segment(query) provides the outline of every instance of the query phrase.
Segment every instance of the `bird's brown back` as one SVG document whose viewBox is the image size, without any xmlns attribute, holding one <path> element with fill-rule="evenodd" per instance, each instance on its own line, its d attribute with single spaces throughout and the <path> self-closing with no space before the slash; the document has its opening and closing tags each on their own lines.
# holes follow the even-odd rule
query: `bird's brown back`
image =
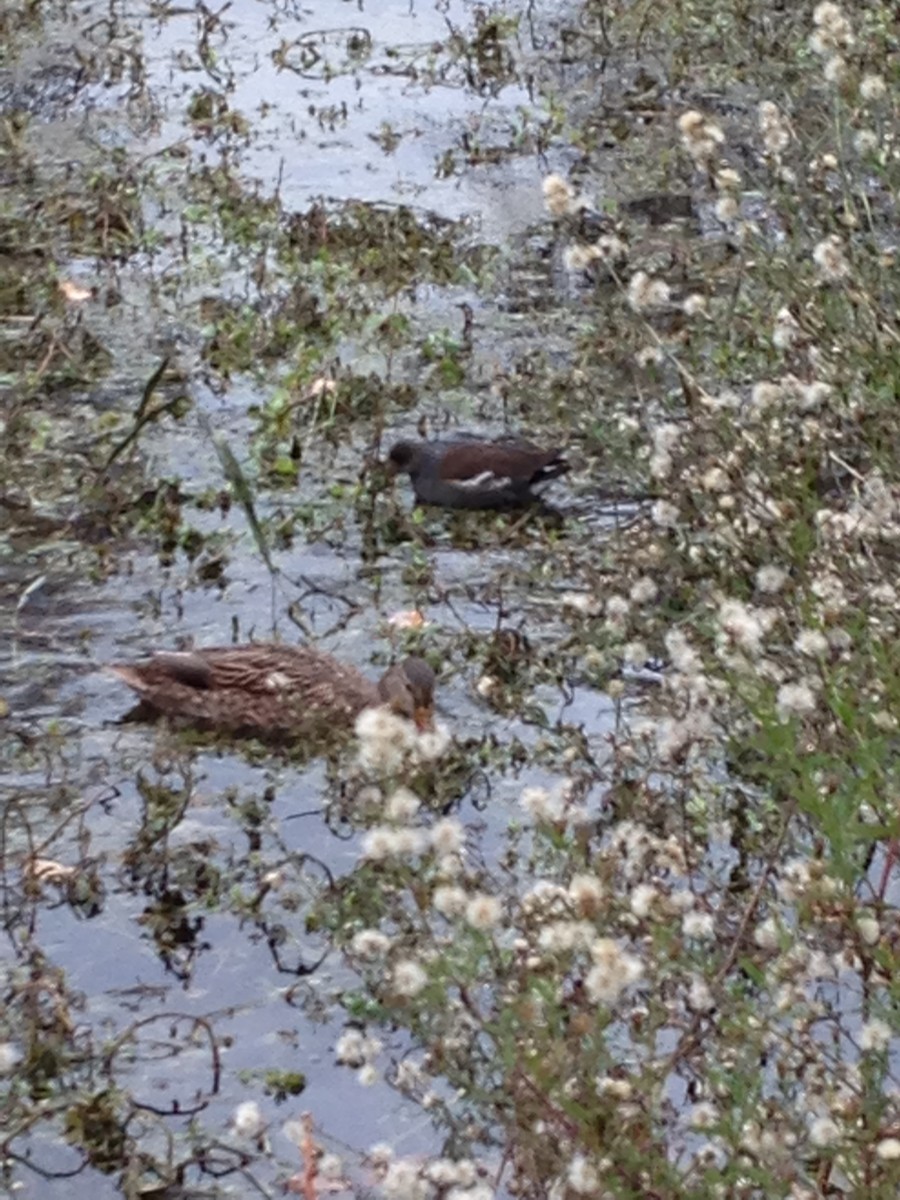
<svg viewBox="0 0 900 1200">
<path fill-rule="evenodd" d="M 246 646 L 209 647 L 181 654 L 161 653 L 137 664 L 117 664 L 111 669 L 157 711 L 227 729 L 295 730 L 330 726 L 350 726 L 362 708 L 378 703 L 378 687 L 354 668 L 339 662 L 327 653 L 308 647 L 293 647 L 272 643 L 259 643 Z"/>
<path fill-rule="evenodd" d="M 440 462 L 440 477 L 446 481 L 474 478 L 487 472 L 499 477 L 505 477 L 515 482 L 528 482 L 540 471 L 558 460 L 561 452 L 557 447 L 547 451 L 527 445 L 514 445 L 471 443 L 462 442 L 457 446 L 453 446 L 444 453 Z"/>
</svg>

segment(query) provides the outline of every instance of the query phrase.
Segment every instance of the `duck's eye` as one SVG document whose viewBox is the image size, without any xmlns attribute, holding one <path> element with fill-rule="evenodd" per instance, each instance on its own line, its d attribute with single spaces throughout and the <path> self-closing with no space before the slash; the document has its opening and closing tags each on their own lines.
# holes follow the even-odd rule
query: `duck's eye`
<svg viewBox="0 0 900 1200">
<path fill-rule="evenodd" d="M 396 714 L 412 718 L 415 712 L 415 703 L 412 694 L 408 689 L 405 688 L 397 692 L 393 700 L 392 707 Z"/>
</svg>

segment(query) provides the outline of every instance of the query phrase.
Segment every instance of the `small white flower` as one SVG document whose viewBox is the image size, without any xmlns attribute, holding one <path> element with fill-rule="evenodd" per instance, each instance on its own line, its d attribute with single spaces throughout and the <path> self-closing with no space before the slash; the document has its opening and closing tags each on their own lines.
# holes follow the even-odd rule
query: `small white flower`
<svg viewBox="0 0 900 1200">
<path fill-rule="evenodd" d="M 463 872 L 463 863 L 460 855 L 456 854 L 448 854 L 437 857 L 435 864 L 436 877 L 445 880 L 452 880 L 458 878 Z"/>
<path fill-rule="evenodd" d="M 392 939 L 377 929 L 367 929 L 356 932 L 351 943 L 351 954 L 366 961 L 373 961 L 383 958 L 388 952 L 392 943 Z"/>
<path fill-rule="evenodd" d="M 327 1153 L 322 1155 L 318 1162 L 318 1172 L 319 1176 L 326 1180 L 332 1181 L 336 1181 L 341 1179 L 343 1175 L 343 1164 L 341 1159 L 336 1153 Z"/>
<path fill-rule="evenodd" d="M 704 1130 L 712 1128 L 720 1119 L 719 1113 L 715 1105 L 707 1100 L 694 1105 L 688 1115 L 688 1122 L 691 1128 Z"/>
<path fill-rule="evenodd" d="M 376 827 L 367 831 L 362 842 L 362 850 L 364 858 L 374 861 L 379 861 L 390 857 L 394 849 L 394 830 L 389 828 Z"/>
<path fill-rule="evenodd" d="M 573 877 L 569 884 L 568 893 L 574 908 L 581 916 L 590 917 L 598 913 L 602 905 L 604 893 L 602 885 L 595 875 L 579 874 Z"/>
<path fill-rule="evenodd" d="M 652 433 L 652 440 L 654 448 L 658 451 L 667 453 L 676 448 L 680 441 L 682 436 L 685 431 L 683 427 L 673 422 L 667 422 L 656 427 Z"/>
<path fill-rule="evenodd" d="M 707 308 L 707 298 L 699 293 L 692 293 L 686 297 L 682 303 L 682 309 L 686 316 L 695 316 L 705 312 Z"/>
<path fill-rule="evenodd" d="M 565 802 L 561 791 L 557 789 L 552 793 L 545 789 L 536 787 L 526 787 L 521 794 L 520 802 L 525 811 L 537 823 L 554 823 L 559 821 L 565 816 Z"/>
<path fill-rule="evenodd" d="M 413 723 L 383 707 L 365 708 L 356 719 L 355 731 L 359 741 L 359 761 L 365 768 L 391 773 L 399 769 L 414 745 L 416 732 Z"/>
<path fill-rule="evenodd" d="M 829 647 L 827 637 L 819 629 L 804 629 L 795 637 L 794 646 L 799 653 L 812 658 L 820 658 L 827 654 Z"/>
<path fill-rule="evenodd" d="M 847 598 L 844 583 L 840 576 L 832 572 L 828 572 L 815 577 L 810 585 L 813 593 L 821 602 L 824 613 L 830 616 L 834 616 L 843 611 L 847 606 Z"/>
<path fill-rule="evenodd" d="M 585 988 L 589 997 L 597 1003 L 613 1003 L 623 990 L 640 978 L 643 973 L 643 964 L 636 957 L 622 950 L 612 938 L 598 938 L 591 944 L 590 951 L 595 964 L 585 978 Z"/>
<path fill-rule="evenodd" d="M 361 1030 L 351 1028 L 344 1031 L 338 1039 L 335 1045 L 335 1055 L 337 1063 L 353 1067 L 360 1067 L 366 1060 L 367 1040 Z"/>
<path fill-rule="evenodd" d="M 891 583 L 883 582 L 873 587 L 869 593 L 869 598 L 876 603 L 891 608 L 897 603 L 897 590 Z"/>
<path fill-rule="evenodd" d="M 410 761 L 434 761 L 444 753 L 451 741 L 448 729 L 436 724 L 433 729 L 419 732 L 412 722 L 382 707 L 364 709 L 356 719 L 355 730 L 359 741 L 358 760 L 363 768 L 385 774 L 396 774 Z"/>
<path fill-rule="evenodd" d="M 661 760 L 666 763 L 680 760 L 682 753 L 693 741 L 693 729 L 690 722 L 673 718 L 663 718 L 658 723 L 656 729 L 656 749 Z"/>
<path fill-rule="evenodd" d="M 389 1163 L 385 1174 L 380 1183 L 381 1190 L 386 1200 L 426 1200 L 432 1193 L 431 1185 L 422 1175 L 420 1165 L 412 1160 L 401 1159 Z"/>
<path fill-rule="evenodd" d="M 595 1195 L 600 1189 L 600 1176 L 594 1164 L 581 1154 L 576 1154 L 569 1165 L 568 1176 L 568 1182 L 570 1189 L 580 1195 Z"/>
<path fill-rule="evenodd" d="M 865 156 L 873 153 L 878 149 L 879 143 L 879 138 L 875 131 L 868 129 L 863 129 L 856 132 L 854 136 L 854 147 L 860 155 Z"/>
<path fill-rule="evenodd" d="M 282 1127 L 282 1134 L 297 1147 L 302 1146 L 307 1136 L 306 1130 L 302 1121 L 295 1119 L 290 1119 L 285 1121 Z"/>
<path fill-rule="evenodd" d="M 813 22 L 815 26 L 830 28 L 838 26 L 845 20 L 839 5 L 831 0 L 822 0 L 813 11 Z"/>
<path fill-rule="evenodd" d="M 620 238 L 612 234 L 600 235 L 593 248 L 596 252 L 598 257 L 608 261 L 624 260 L 628 255 L 628 245 Z"/>
<path fill-rule="evenodd" d="M 783 352 L 791 348 L 798 341 L 802 334 L 801 327 L 787 306 L 782 306 L 776 313 L 772 336 L 772 341 L 775 348 Z M 775 389 L 775 397 L 766 397 L 770 401 L 779 397 L 782 390 L 775 385 L 757 385 L 757 387 L 771 387 Z M 756 394 L 754 392 L 754 402 L 758 407 L 762 407 L 758 402 Z"/>
<path fill-rule="evenodd" d="M 486 699 L 495 693 L 499 685 L 499 681 L 495 676 L 484 674 L 479 677 L 475 685 L 475 691 L 481 697 Z"/>
<path fill-rule="evenodd" d="M 776 698 L 776 708 L 781 721 L 789 721 L 793 716 L 801 717 L 806 716 L 815 711 L 817 705 L 815 695 L 812 690 L 807 684 L 800 682 L 783 684 L 778 690 Z"/>
<path fill-rule="evenodd" d="M 577 950 L 586 950 L 595 939 L 595 929 L 589 921 L 562 920 L 546 922 L 541 929 L 538 938 L 539 948 L 548 955 L 557 956 L 565 955 Z"/>
<path fill-rule="evenodd" d="M 720 127 L 696 110 L 690 110 L 679 117 L 678 124 L 683 146 L 698 165 L 703 167 L 717 152 L 724 140 L 724 135 Z"/>
<path fill-rule="evenodd" d="M 664 638 L 665 647 L 672 660 L 672 664 L 676 671 L 689 675 L 699 672 L 702 666 L 702 662 L 697 652 L 690 644 L 686 636 L 680 628 L 668 630 Z"/>
<path fill-rule="evenodd" d="M 756 586 L 760 591 L 770 595 L 780 591 L 790 577 L 780 566 L 762 566 L 756 573 Z"/>
<path fill-rule="evenodd" d="M 472 928 L 482 931 L 487 931 L 493 929 L 499 924 L 502 914 L 502 905 L 497 898 L 483 893 L 479 893 L 472 896 L 466 905 L 465 914 L 466 921 Z"/>
<path fill-rule="evenodd" d="M 598 1096 L 609 1096 L 616 1100 L 629 1100 L 634 1098 L 635 1090 L 630 1079 L 613 1079 L 611 1075 L 599 1075 L 594 1081 L 594 1087 Z"/>
<path fill-rule="evenodd" d="M 629 594 L 632 601 L 637 605 L 643 605 L 652 602 L 658 595 L 658 586 L 654 580 L 648 576 L 644 576 L 635 581 L 630 590 Z"/>
<path fill-rule="evenodd" d="M 435 909 L 444 916 L 448 918 L 460 916 L 465 912 L 469 897 L 467 892 L 462 887 L 447 885 L 443 885 L 436 888 L 432 897 L 432 903 Z"/>
<path fill-rule="evenodd" d="M 432 849 L 440 856 L 459 853 L 463 850 L 465 843 L 465 831 L 460 821 L 450 816 L 437 821 L 431 831 L 430 838 Z"/>
<path fill-rule="evenodd" d="M 695 1012 L 710 1012 L 715 1006 L 715 1002 L 710 988 L 706 980 L 698 976 L 694 976 L 691 981 L 687 997 L 688 1007 Z"/>
<path fill-rule="evenodd" d="M 611 1097 L 620 1101 L 628 1101 L 633 1098 L 634 1088 L 630 1080 L 608 1076 L 598 1076 L 595 1081 L 595 1090 L 599 1096 Z"/>
<path fill-rule="evenodd" d="M 600 251 L 594 246 L 575 243 L 566 247 L 563 257 L 564 264 L 567 270 L 574 272 L 587 270 L 594 261 L 601 257 Z"/>
<path fill-rule="evenodd" d="M 778 926 L 774 918 L 769 917 L 755 928 L 754 935 L 754 943 L 762 949 L 773 950 L 778 948 L 780 939 Z"/>
<path fill-rule="evenodd" d="M 783 390 L 779 384 L 764 381 L 754 385 L 751 394 L 751 403 L 754 409 L 760 412 L 772 407 L 780 402 L 783 397 Z"/>
<path fill-rule="evenodd" d="M 824 77 L 827 82 L 833 84 L 838 84 L 842 82 L 846 76 L 847 70 L 847 65 L 846 60 L 841 56 L 836 54 L 829 57 L 826 61 L 823 70 Z"/>
<path fill-rule="evenodd" d="M 705 472 L 700 481 L 702 489 L 708 492 L 719 493 L 728 491 L 731 486 L 731 482 L 726 472 L 720 466 L 713 466 Z"/>
<path fill-rule="evenodd" d="M 625 645 L 622 650 L 622 659 L 624 663 L 636 668 L 641 668 L 648 661 L 649 653 L 646 644 L 638 641 L 634 641 Z"/>
<path fill-rule="evenodd" d="M 390 1164 L 394 1157 L 394 1149 L 389 1143 L 377 1143 L 367 1150 L 366 1158 L 375 1170 L 384 1169 Z"/>
<path fill-rule="evenodd" d="M 0 1077 L 8 1075 L 13 1072 L 21 1060 L 22 1056 L 21 1052 L 16 1045 L 11 1042 L 0 1042 Z"/>
<path fill-rule="evenodd" d="M 813 22 L 816 28 L 807 41 L 814 52 L 824 56 L 831 54 L 837 48 L 851 48 L 855 43 L 855 37 L 849 22 L 839 5 L 827 1 L 817 5 L 813 13 Z"/>
<path fill-rule="evenodd" d="M 769 619 L 764 610 L 756 609 L 737 599 L 727 599 L 722 601 L 718 613 L 718 622 L 723 632 L 733 644 L 748 654 L 755 656 L 761 652 L 762 641 L 770 625 Z"/>
<path fill-rule="evenodd" d="M 413 997 L 423 990 L 428 982 L 427 974 L 419 963 L 411 960 L 402 960 L 395 964 L 393 975 L 393 986 L 395 993 L 401 996 Z"/>
<path fill-rule="evenodd" d="M 712 914 L 692 909 L 684 914 L 682 920 L 682 930 L 686 937 L 702 940 L 710 940 L 715 934 L 715 922 Z"/>
<path fill-rule="evenodd" d="M 474 1182 L 474 1169 L 470 1172 L 467 1167 L 473 1166 L 466 1159 L 460 1164 L 451 1159 L 443 1158 L 427 1163 L 424 1169 L 424 1173 L 431 1182 L 439 1187 L 449 1187 L 455 1184 L 467 1185 Z"/>
<path fill-rule="evenodd" d="M 629 283 L 627 291 L 629 304 L 635 311 L 640 312 L 650 308 L 666 304 L 669 299 L 670 293 L 668 285 L 662 280 L 650 277 L 646 271 L 638 271 L 632 277 Z"/>
<path fill-rule="evenodd" d="M 362 840 L 362 852 L 365 859 L 373 861 L 381 861 L 392 858 L 412 857 L 421 853 L 425 847 L 427 835 L 424 830 L 408 828 L 374 827 L 366 832 Z"/>
<path fill-rule="evenodd" d="M 413 754 L 413 760 L 424 763 L 435 762 L 443 756 L 452 742 L 452 737 L 448 729 L 435 721 L 433 728 L 420 731 L 414 729 Z"/>
<path fill-rule="evenodd" d="M 877 711 L 872 714 L 871 718 L 873 725 L 881 731 L 888 732 L 894 732 L 898 727 L 898 719 L 895 714 L 883 709 Z"/>
<path fill-rule="evenodd" d="M 564 178 L 557 174 L 550 174 L 543 180 L 542 187 L 545 207 L 552 216 L 563 216 L 574 212 L 576 206 L 575 193 L 571 186 Z"/>
<path fill-rule="evenodd" d="M 775 159 L 786 149 L 790 142 L 792 136 L 790 127 L 780 111 L 777 105 L 770 101 L 762 101 L 758 108 L 758 123 L 766 152 Z"/>
<path fill-rule="evenodd" d="M 817 244 L 813 251 L 813 260 L 822 278 L 830 282 L 837 282 L 847 277 L 850 272 L 850 266 L 845 256 L 843 240 L 838 236 L 832 235 Z"/>
<path fill-rule="evenodd" d="M 239 1136 L 250 1138 L 260 1138 L 266 1127 L 266 1123 L 259 1105 L 254 1101 L 246 1101 L 239 1104 L 234 1111 L 231 1124 L 233 1131 Z"/>
<path fill-rule="evenodd" d="M 892 1032 L 890 1026 L 881 1019 L 874 1018 L 864 1024 L 860 1030 L 859 1043 L 861 1050 L 878 1052 L 887 1049 L 892 1039 Z"/>
<path fill-rule="evenodd" d="M 597 615 L 601 608 L 601 602 L 593 593 L 573 592 L 566 592 L 561 595 L 560 600 L 562 606 L 586 616 Z"/>
<path fill-rule="evenodd" d="M 659 345 L 646 345 L 636 351 L 634 356 L 634 360 L 637 366 L 642 370 L 652 366 L 661 364 L 665 358 L 665 352 Z"/>
<path fill-rule="evenodd" d="M 871 102 L 883 99 L 887 92 L 887 86 L 883 76 L 876 74 L 869 74 L 862 78 L 859 87 L 860 96 L 864 101 Z"/>
<path fill-rule="evenodd" d="M 876 1148 L 876 1153 L 879 1159 L 883 1161 L 894 1161 L 900 1158 L 900 1139 L 894 1137 L 891 1137 L 880 1140 Z"/>
<path fill-rule="evenodd" d="M 679 510 L 673 503 L 663 500 L 656 500 L 651 509 L 651 518 L 654 524 L 662 528 L 675 528 L 679 523 Z"/>
<path fill-rule="evenodd" d="M 640 883 L 633 889 L 630 897 L 629 906 L 633 914 L 642 920 L 650 915 L 651 910 L 659 895 L 657 888 L 650 884 Z"/>
<path fill-rule="evenodd" d="M 486 1183 L 462 1188 L 454 1188 L 447 1195 L 447 1200 L 495 1200 L 496 1193 L 493 1187 Z"/>
<path fill-rule="evenodd" d="M 408 788 L 402 787 L 392 793 L 386 803 L 385 809 L 388 819 L 401 823 L 408 822 L 419 810 L 421 803 L 418 797 Z"/>
<path fill-rule="evenodd" d="M 864 944 L 870 946 L 876 945 L 880 939 L 881 935 L 881 930 L 879 921 L 873 916 L 869 915 L 862 915 L 857 920 L 857 929 Z"/>
</svg>

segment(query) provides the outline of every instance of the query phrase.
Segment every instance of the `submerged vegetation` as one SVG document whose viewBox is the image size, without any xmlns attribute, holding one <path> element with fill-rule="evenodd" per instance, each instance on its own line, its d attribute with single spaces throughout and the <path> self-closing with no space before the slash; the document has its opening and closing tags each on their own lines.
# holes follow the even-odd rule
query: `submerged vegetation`
<svg viewBox="0 0 900 1200">
<path fill-rule="evenodd" d="M 0 591 L 6 648 L 0 706 L 5 955 L 0 1070 L 4 1187 L 49 1196 L 368 1194 L 423 1200 L 895 1197 L 900 1187 L 898 807 L 900 450 L 898 43 L 893 5 L 680 4 L 413 5 L 440 30 L 417 45 L 386 43 L 364 6 L 332 30 L 266 3 L 273 95 L 252 88 L 261 35 L 242 8 L 192 13 L 155 3 L 140 16 L 15 0 L 0 17 L 0 417 Z M 121 725 L 92 669 L 156 639 L 323 636 L 342 638 L 373 675 L 401 653 L 428 657 L 453 742 L 410 762 L 386 723 L 370 722 L 356 747 L 311 764 L 258 745 L 196 742 L 173 730 Z M 565 443 L 577 469 L 557 494 L 560 518 L 409 510 L 409 494 L 388 488 L 380 460 L 392 437 L 474 426 Z M 317 192 L 265 150 L 288 128 L 306 171 L 352 158 L 357 169 Z M 412 147 L 426 137 L 433 188 L 411 202 Z M 473 102 L 406 121 L 408 95 L 424 107 L 441 94 Z M 513 198 L 480 215 L 454 188 Z"/>
</svg>

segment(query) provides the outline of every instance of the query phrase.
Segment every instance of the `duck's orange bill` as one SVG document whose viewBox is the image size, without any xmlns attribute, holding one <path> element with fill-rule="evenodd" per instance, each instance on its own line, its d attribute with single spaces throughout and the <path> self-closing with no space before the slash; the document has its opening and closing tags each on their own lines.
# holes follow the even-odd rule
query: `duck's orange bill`
<svg viewBox="0 0 900 1200">
<path fill-rule="evenodd" d="M 415 710 L 414 715 L 414 720 L 417 727 L 420 731 L 429 731 L 433 729 L 434 725 L 433 709 L 424 707 L 420 707 Z"/>
</svg>

